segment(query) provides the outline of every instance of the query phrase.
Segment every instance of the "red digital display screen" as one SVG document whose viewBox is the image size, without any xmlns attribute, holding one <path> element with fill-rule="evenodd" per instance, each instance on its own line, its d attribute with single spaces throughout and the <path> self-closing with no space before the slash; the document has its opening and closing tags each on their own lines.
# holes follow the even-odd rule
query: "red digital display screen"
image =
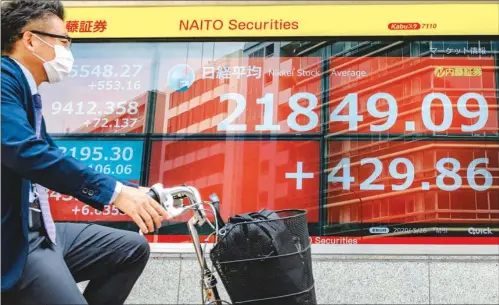
<svg viewBox="0 0 499 305">
<path fill-rule="evenodd" d="M 152 154 L 150 167 L 149 186 L 159 182 L 168 186 L 185 184 L 194 186 L 200 191 L 202 198 L 207 198 L 211 193 L 216 193 L 220 199 L 221 216 L 225 219 L 235 214 L 252 212 L 262 209 L 278 210 L 283 209 L 306 209 L 308 213 L 308 222 L 318 222 L 319 182 L 320 151 L 318 141 L 211 141 L 155 141 L 152 145 Z"/>
<path fill-rule="evenodd" d="M 223 220 L 238 214 L 262 210 L 305 209 L 313 244 L 497 244 L 499 233 L 499 135 L 497 59 L 491 55 L 498 50 L 494 41 L 471 42 L 425 41 L 361 42 L 357 41 L 205 42 L 171 42 L 75 43 L 73 52 L 76 60 L 68 80 L 59 84 L 41 86 L 44 116 L 49 133 L 57 135 L 60 149 L 98 171 L 146 186 L 161 182 L 164 186 L 189 185 L 198 189 L 206 201 L 212 193 L 218 194 Z M 129 229 L 134 226 L 130 218 L 111 206 L 99 211 L 70 197 L 49 191 L 49 199 L 55 221 L 115 222 L 113 226 Z M 190 242 L 185 222 L 193 215 L 187 213 L 166 223 L 154 234 L 146 235 L 152 242 Z"/>
<path fill-rule="evenodd" d="M 283 134 L 316 133 L 320 131 L 320 110 L 323 102 L 321 98 L 321 59 L 317 57 L 272 57 L 266 58 L 228 57 L 196 69 L 187 64 L 181 64 L 185 60 L 164 60 L 159 71 L 167 71 L 160 76 L 159 87 L 163 91 L 158 97 L 155 115 L 155 133 L 170 134 L 225 134 L 229 133 L 246 134 L 256 133 L 271 134 Z"/>
<path fill-rule="evenodd" d="M 328 143 L 329 152 L 327 176 L 328 183 L 327 218 L 329 223 L 354 223 L 413 224 L 416 229 L 420 223 L 446 224 L 463 224 L 453 229 L 468 232 L 470 226 L 464 224 L 494 224 L 499 220 L 499 143 L 487 141 L 447 141 L 425 140 L 413 141 L 395 140 L 375 141 L 351 140 L 349 141 L 332 141 Z M 373 233 L 397 233 L 397 229 L 389 229 L 385 227 L 382 231 Z M 419 232 L 406 232 L 399 228 L 400 233 L 411 235 Z M 430 229 L 419 227 L 426 232 Z"/>
<path fill-rule="evenodd" d="M 371 133 L 392 134 L 460 134 L 464 135 L 485 134 L 498 134 L 498 105 L 496 85 L 497 81 L 494 61 L 492 57 L 471 58 L 465 57 L 434 58 L 428 57 L 332 57 L 330 61 L 330 74 L 329 133 L 337 135 L 346 134 L 367 134 Z"/>
</svg>

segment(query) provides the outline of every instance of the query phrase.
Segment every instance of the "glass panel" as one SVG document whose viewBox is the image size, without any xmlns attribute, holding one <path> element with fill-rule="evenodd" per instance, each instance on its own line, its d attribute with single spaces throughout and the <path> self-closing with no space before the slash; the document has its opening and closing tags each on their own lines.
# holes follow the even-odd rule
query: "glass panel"
<svg viewBox="0 0 499 305">
<path fill-rule="evenodd" d="M 382 234 L 371 227 L 385 227 L 399 238 L 421 234 L 414 231 L 395 231 L 395 227 L 428 228 L 438 226 L 442 230 L 429 235 L 448 234 L 447 227 L 456 227 L 451 236 L 468 236 L 468 226 L 496 226 L 499 222 L 499 185 L 498 52 L 498 40 L 405 41 L 385 39 L 380 41 L 331 39 L 324 41 L 287 38 L 287 41 L 271 41 L 129 42 L 74 42 L 73 49 L 76 61 L 68 81 L 58 84 L 41 86 L 47 127 L 64 151 L 97 170 L 124 180 L 150 185 L 160 182 L 166 185 L 189 184 L 199 188 L 204 199 L 214 192 L 220 196 L 222 217 L 264 209 L 307 209 L 311 235 L 348 235 L 350 239 Z M 131 220 L 113 210 L 98 212 L 69 197 L 51 193 L 56 219 L 67 221 L 123 221 L 112 224 L 129 229 Z M 159 230 L 159 241 L 189 241 L 182 217 Z"/>
<path fill-rule="evenodd" d="M 40 90 L 44 103 L 43 111 L 48 131 L 57 134 L 70 134 L 74 133 L 83 134 L 119 134 L 144 133 L 145 128 L 149 94 L 154 88 L 155 80 L 150 78 L 155 68 L 153 62 L 155 54 L 156 44 L 152 43 L 133 43 L 72 43 L 72 50 L 75 60 L 73 68 L 66 81 L 55 84 L 41 84 Z"/>
</svg>

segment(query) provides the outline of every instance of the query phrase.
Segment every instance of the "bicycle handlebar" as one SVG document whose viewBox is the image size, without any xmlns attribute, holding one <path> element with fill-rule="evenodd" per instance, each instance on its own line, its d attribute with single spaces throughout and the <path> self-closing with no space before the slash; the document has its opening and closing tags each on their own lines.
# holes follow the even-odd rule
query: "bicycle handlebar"
<svg viewBox="0 0 499 305">
<path fill-rule="evenodd" d="M 162 205 L 171 216 L 173 219 L 184 213 L 192 207 L 196 207 L 194 209 L 197 213 L 197 221 L 202 225 L 206 219 L 206 215 L 204 211 L 203 204 L 199 191 L 195 188 L 191 186 L 185 186 L 185 185 L 166 188 L 161 184 L 157 183 L 152 186 L 148 194 L 150 196 Z M 183 203 L 183 198 L 187 198 L 190 202 L 190 206 L 185 206 Z"/>
</svg>

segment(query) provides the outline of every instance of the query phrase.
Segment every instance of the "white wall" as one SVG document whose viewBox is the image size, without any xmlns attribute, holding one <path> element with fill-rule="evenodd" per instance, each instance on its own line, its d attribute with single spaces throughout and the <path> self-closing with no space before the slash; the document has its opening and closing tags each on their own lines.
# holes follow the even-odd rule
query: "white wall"
<svg viewBox="0 0 499 305">
<path fill-rule="evenodd" d="M 482 256 L 478 257 L 466 256 L 367 256 L 331 255 L 314 255 L 313 265 L 318 304 L 499 304 L 499 256 Z M 126 304 L 200 304 L 199 267 L 193 254 L 153 254 L 145 270 L 128 299 Z M 230 301 L 225 292 L 221 294 L 225 300 Z"/>
</svg>

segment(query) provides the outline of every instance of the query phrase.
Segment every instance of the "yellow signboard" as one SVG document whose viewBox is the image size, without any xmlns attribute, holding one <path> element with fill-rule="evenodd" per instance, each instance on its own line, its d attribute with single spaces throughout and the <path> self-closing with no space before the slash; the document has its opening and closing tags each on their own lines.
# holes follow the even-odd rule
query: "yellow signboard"
<svg viewBox="0 0 499 305">
<path fill-rule="evenodd" d="M 203 37 L 282 37 L 359 36 L 472 35 L 499 35 L 499 5 L 492 3 L 481 3 L 393 4 L 367 4 L 328 4 L 264 5 L 227 5 L 116 7 L 67 7 L 67 28 L 72 37 L 79 38 L 180 38 Z"/>
</svg>

